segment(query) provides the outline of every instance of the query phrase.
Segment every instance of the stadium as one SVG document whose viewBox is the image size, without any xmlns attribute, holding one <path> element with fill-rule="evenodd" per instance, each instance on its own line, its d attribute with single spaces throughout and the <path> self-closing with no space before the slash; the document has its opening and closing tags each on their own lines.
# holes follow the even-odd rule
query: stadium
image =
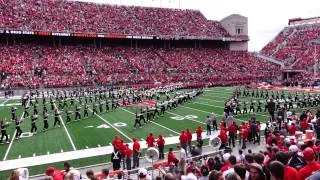
<svg viewBox="0 0 320 180">
<path fill-rule="evenodd" d="M 152 7 L 59 0 L 1 0 L 0 5 L 0 118 L 1 122 L 0 163 L 0 179 L 51 179 L 55 180 L 70 179 L 74 180 L 83 179 L 211 179 L 267 179 L 320 179 L 319 147 L 320 129 L 320 90 L 319 86 L 320 17 L 300 18 L 290 18 L 286 26 L 258 52 L 250 52 L 248 46 L 250 41 L 249 34 L 248 18 L 239 14 L 232 14 L 220 20 L 210 20 L 199 10 L 176 8 Z"/>
</svg>

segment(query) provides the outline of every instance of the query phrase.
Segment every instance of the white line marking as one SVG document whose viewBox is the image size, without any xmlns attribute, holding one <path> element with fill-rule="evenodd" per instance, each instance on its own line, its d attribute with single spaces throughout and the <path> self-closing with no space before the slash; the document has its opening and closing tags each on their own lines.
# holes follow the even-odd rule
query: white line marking
<svg viewBox="0 0 320 180">
<path fill-rule="evenodd" d="M 33 153 L 33 157 L 37 156 L 35 155 L 37 154 Z"/>
<path fill-rule="evenodd" d="M 59 117 L 64 128 L 67 134 L 69 140 L 73 148 L 73 150 L 77 150 L 73 141 L 66 127 L 62 118 L 60 114 L 60 112 L 56 105 L 54 102 L 54 106 L 57 110 L 58 109 L 59 115 Z"/>
<path fill-rule="evenodd" d="M 101 145 L 99 144 L 96 146 L 101 147 Z M 111 145 L 112 145 L 112 144 L 111 143 Z"/>
<path fill-rule="evenodd" d="M 7 150 L 6 151 L 6 152 L 4 156 L 3 160 L 7 160 L 6 159 L 11 148 L 14 140 L 14 138 L 16 135 L 16 130 L 15 130 L 10 142 L 10 143 Z M 20 121 L 22 119 L 24 115 L 24 110 L 20 118 Z M 30 97 L 27 104 L 28 107 L 30 102 Z"/>
<path fill-rule="evenodd" d="M 173 135 L 171 134 L 168 135 L 171 137 L 173 137 Z"/>
<path fill-rule="evenodd" d="M 109 143 L 109 145 L 112 145 L 112 143 Z"/>
<path fill-rule="evenodd" d="M 8 101 L 11 100 L 9 98 L 2 103 L 0 104 L 3 105 Z"/>
<path fill-rule="evenodd" d="M 47 154 L 48 155 L 51 153 L 48 151 Z"/>
<path fill-rule="evenodd" d="M 143 138 L 140 139 L 143 141 L 145 141 L 145 139 Z"/>
<path fill-rule="evenodd" d="M 90 147 L 86 146 L 86 150 L 87 149 Z"/>
<path fill-rule="evenodd" d="M 159 126 L 174 133 L 179 135 L 181 133 L 178 133 L 178 132 L 164 126 L 160 124 L 153 121 L 150 121 L 150 122 Z M 130 111 L 123 108 L 120 108 L 123 110 L 131 114 L 135 114 L 134 113 Z"/>
<path fill-rule="evenodd" d="M 64 152 L 62 148 L 61 150 L 61 153 Z"/>
<path fill-rule="evenodd" d="M 21 155 L 19 155 L 18 158 L 19 160 L 21 157 Z"/>
</svg>

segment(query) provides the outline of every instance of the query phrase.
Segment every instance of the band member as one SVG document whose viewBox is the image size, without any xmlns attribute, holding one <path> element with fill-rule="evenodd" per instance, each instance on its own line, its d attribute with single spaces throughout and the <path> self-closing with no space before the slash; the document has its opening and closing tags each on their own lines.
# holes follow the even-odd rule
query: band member
<svg viewBox="0 0 320 180">
<path fill-rule="evenodd" d="M 59 128 L 61 123 L 59 117 L 60 115 L 58 109 L 55 109 L 55 110 L 54 117 L 55 115 L 54 120 L 54 126 L 55 128 L 56 124 L 58 124 Z"/>
<path fill-rule="evenodd" d="M 71 117 L 69 116 L 73 113 L 70 111 L 66 110 L 66 119 L 67 117 L 66 123 L 69 123 L 71 121 Z"/>
<path fill-rule="evenodd" d="M 49 126 L 48 121 L 48 114 L 49 113 L 45 112 L 43 117 L 44 119 L 43 118 L 44 126 L 43 131 L 47 131 Z"/>
<path fill-rule="evenodd" d="M 81 117 L 80 110 L 80 106 L 76 105 L 76 109 L 75 120 L 78 120 L 79 119 L 80 121 Z"/>
<path fill-rule="evenodd" d="M 103 111 L 103 104 L 100 100 L 99 103 L 99 110 L 101 114 Z"/>
<path fill-rule="evenodd" d="M 14 106 L 11 107 L 12 120 L 15 120 L 16 116 L 16 107 Z"/>
<path fill-rule="evenodd" d="M 88 106 L 89 105 L 85 104 L 84 109 L 84 117 L 88 117 Z"/>
<path fill-rule="evenodd" d="M 35 135 L 37 133 L 37 129 L 36 122 L 38 117 L 35 113 L 32 117 L 31 122 L 31 131 L 29 132 L 33 133 L 33 131 Z"/>
<path fill-rule="evenodd" d="M 20 121 L 17 117 L 15 120 L 16 134 L 16 139 L 19 139 L 22 133 L 22 131 L 20 127 L 21 123 L 21 119 Z"/>
<path fill-rule="evenodd" d="M 92 115 L 97 114 L 98 114 L 97 109 L 97 104 L 93 104 L 93 108 Z"/>
<path fill-rule="evenodd" d="M 254 103 L 252 100 L 249 108 L 249 112 L 252 112 L 250 111 L 255 112 Z"/>
<path fill-rule="evenodd" d="M 134 128 L 136 128 L 136 126 L 138 123 L 140 128 L 141 127 L 141 123 L 140 120 L 141 120 L 139 115 L 137 113 L 136 111 L 136 114 L 135 121 Z"/>
<path fill-rule="evenodd" d="M 8 124 L 6 121 L 7 120 L 2 120 L 1 123 L 0 127 L 1 125 L 1 139 L 0 144 L 3 144 L 3 138 L 6 137 L 6 143 L 9 143 L 8 138 L 7 130 Z"/>
<path fill-rule="evenodd" d="M 25 118 L 29 116 L 29 111 L 28 113 L 29 106 L 26 105 L 24 108 L 24 111 L 23 118 Z"/>
</svg>

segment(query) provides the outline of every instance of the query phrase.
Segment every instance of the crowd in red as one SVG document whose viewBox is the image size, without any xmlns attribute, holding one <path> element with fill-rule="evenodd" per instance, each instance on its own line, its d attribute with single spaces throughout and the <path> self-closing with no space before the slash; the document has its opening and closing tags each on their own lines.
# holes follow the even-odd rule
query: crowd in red
<svg viewBox="0 0 320 180">
<path fill-rule="evenodd" d="M 317 63 L 320 58 L 320 45 L 319 41 L 320 31 L 320 24 L 313 24 L 311 25 L 309 24 L 307 25 L 290 26 L 285 28 L 270 42 L 261 50 L 261 53 L 275 58 L 285 62 L 287 66 L 291 66 L 294 69 L 306 70 L 310 67 Z"/>
<path fill-rule="evenodd" d="M 230 35 L 221 26 L 218 22 L 208 21 L 200 11 L 194 10 L 187 10 L 160 8 L 126 6 L 122 6 L 72 1 L 56 0 L 39 1 L 35 0 L 28 0 L 16 1 L 4 0 L 0 2 L 0 27 L 18 30 L 43 31 L 64 32 L 83 32 L 117 34 L 131 35 L 167 36 L 174 37 L 178 36 L 225 37 Z"/>
<path fill-rule="evenodd" d="M 140 48 L 136 49 L 126 48 L 116 48 L 106 47 L 101 49 L 86 47 L 64 46 L 57 48 L 35 45 L 33 46 L 19 45 L 13 46 L 1 46 L 2 51 L 8 53 L 3 53 L 0 58 L 5 61 L 0 66 L 1 73 L 5 73 L 8 76 L 1 82 L 2 86 L 21 87 L 40 87 L 38 86 L 48 87 L 83 86 L 92 85 L 94 82 L 100 85 L 113 84 L 149 84 L 175 82 L 204 82 L 210 85 L 218 85 L 247 83 L 258 80 L 265 81 L 275 78 L 279 75 L 279 67 L 268 62 L 262 60 L 247 52 L 241 51 L 232 51 L 216 49 L 166 49 Z"/>
</svg>

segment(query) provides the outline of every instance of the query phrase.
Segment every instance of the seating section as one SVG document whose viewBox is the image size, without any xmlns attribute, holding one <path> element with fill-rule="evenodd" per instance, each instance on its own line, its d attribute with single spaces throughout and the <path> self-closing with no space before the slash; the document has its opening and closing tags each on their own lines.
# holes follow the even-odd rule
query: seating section
<svg viewBox="0 0 320 180">
<path fill-rule="evenodd" d="M 248 52 L 240 51 L 232 51 L 217 49 L 165 49 L 143 48 L 134 49 L 130 48 L 116 48 L 106 47 L 98 49 L 99 48 L 71 46 L 63 46 L 56 48 L 46 46 L 32 45 L 17 45 L 13 46 L 0 46 L 1 50 L 7 53 L 2 53 L 0 59 L 4 62 L 0 66 L 0 72 L 7 75 L 5 79 L 1 81 L 1 86 L 28 87 L 54 87 L 98 85 L 119 84 L 148 84 L 178 82 L 200 82 L 223 85 L 224 84 L 234 84 L 245 83 L 260 80 L 269 80 L 275 78 L 279 75 L 279 67 L 275 65 L 257 58 Z"/>
<path fill-rule="evenodd" d="M 42 31 L 67 32 L 83 32 L 100 33 L 119 34 L 132 35 L 169 36 L 173 37 L 180 36 L 193 36 L 202 37 L 206 36 L 213 37 L 220 37 L 229 36 L 219 22 L 207 20 L 200 11 L 192 10 L 187 10 L 160 8 L 124 6 L 111 5 L 61 0 L 48 0 L 44 1 L 32 0 L 0 0 L 0 28 L 5 28 L 19 30 Z"/>
<path fill-rule="evenodd" d="M 320 58 L 320 24 L 309 24 L 307 25 L 303 25 L 286 27 L 270 42 L 261 50 L 262 54 L 278 59 L 285 62 L 286 66 L 288 66 L 294 69 L 304 70 L 308 70 L 308 68 L 312 67 L 316 63 L 317 63 Z"/>
</svg>

